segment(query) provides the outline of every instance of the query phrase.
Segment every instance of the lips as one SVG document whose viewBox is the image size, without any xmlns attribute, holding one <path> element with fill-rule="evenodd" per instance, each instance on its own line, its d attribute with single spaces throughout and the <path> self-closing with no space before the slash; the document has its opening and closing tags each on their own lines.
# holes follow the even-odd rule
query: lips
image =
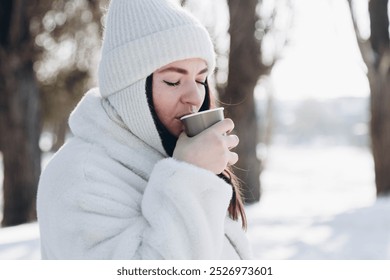
<svg viewBox="0 0 390 280">
<path fill-rule="evenodd" d="M 194 113 L 192 112 L 189 112 L 182 114 L 177 117 L 178 120 L 179 118 L 179 120 L 183 117 L 187 115 Z"/>
</svg>

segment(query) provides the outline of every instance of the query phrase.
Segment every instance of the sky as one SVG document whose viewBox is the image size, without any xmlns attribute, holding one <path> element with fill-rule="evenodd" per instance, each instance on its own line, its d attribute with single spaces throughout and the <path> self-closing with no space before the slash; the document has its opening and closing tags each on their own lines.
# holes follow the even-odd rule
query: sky
<svg viewBox="0 0 390 280">
<path fill-rule="evenodd" d="M 290 0 L 294 12 L 291 26 L 286 29 L 286 22 L 289 14 L 282 2 L 287 0 L 262 0 L 263 5 L 261 12 L 266 13 L 275 5 L 279 5 L 278 13 L 282 15 L 282 22 L 281 33 L 288 31 L 289 42 L 283 49 L 279 59 L 272 71 L 267 87 L 277 99 L 300 100 L 309 98 L 320 99 L 334 98 L 344 96 L 368 97 L 369 93 L 369 85 L 366 74 L 366 67 L 361 57 L 355 35 L 347 0 Z M 218 49 L 224 51 L 228 46 L 227 26 L 228 22 L 228 12 L 226 1 L 222 0 L 209 1 L 205 0 L 200 1 L 188 0 L 187 4 L 190 10 L 207 26 L 214 26 L 214 36 L 217 36 L 216 44 Z M 366 37 L 369 33 L 367 0 L 354 0 L 362 34 Z M 261 90 L 255 94 L 257 98 L 263 98 L 267 95 Z M 269 45 L 271 51 L 265 49 L 264 53 L 271 53 L 275 46 L 271 41 Z"/>
<path fill-rule="evenodd" d="M 369 86 L 366 74 L 366 68 L 361 57 L 356 41 L 347 1 L 333 0 L 293 0 L 295 10 L 294 23 L 291 29 L 290 42 L 286 48 L 282 58 L 274 67 L 271 76 L 273 88 L 278 99 L 297 99 L 312 98 L 323 99 L 344 96 L 369 96 Z M 366 8 L 362 5 L 361 9 Z"/>
</svg>

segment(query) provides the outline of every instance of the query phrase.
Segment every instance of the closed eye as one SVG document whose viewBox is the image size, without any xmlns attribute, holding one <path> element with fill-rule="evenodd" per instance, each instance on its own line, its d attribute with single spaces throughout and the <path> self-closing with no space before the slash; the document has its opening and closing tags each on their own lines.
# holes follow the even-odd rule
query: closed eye
<svg viewBox="0 0 390 280">
<path fill-rule="evenodd" d="M 175 82 L 171 82 L 164 80 L 164 84 L 165 83 L 169 86 L 175 87 L 180 85 L 180 81 Z"/>
<path fill-rule="evenodd" d="M 203 81 L 195 81 L 198 83 L 204 86 L 206 86 L 206 81 L 202 82 Z"/>
</svg>

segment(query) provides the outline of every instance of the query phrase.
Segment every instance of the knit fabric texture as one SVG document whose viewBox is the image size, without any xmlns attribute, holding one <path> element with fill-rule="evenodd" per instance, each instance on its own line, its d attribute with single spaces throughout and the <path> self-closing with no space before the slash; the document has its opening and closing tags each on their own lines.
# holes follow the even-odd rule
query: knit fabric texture
<svg viewBox="0 0 390 280">
<path fill-rule="evenodd" d="M 200 58 L 206 61 L 210 74 L 215 68 L 215 55 L 213 45 L 207 31 L 197 19 L 177 4 L 167 0 L 111 0 L 106 20 L 101 60 L 99 66 L 99 84 L 101 95 L 108 99 L 127 127 L 137 136 L 164 154 L 164 150 L 149 109 L 145 92 L 145 83 L 148 76 L 158 69 L 172 62 L 192 58 Z"/>
</svg>

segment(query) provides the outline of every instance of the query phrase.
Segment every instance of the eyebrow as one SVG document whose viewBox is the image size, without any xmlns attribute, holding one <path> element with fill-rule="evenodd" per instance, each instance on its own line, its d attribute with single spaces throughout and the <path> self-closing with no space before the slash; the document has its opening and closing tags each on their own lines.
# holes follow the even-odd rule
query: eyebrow
<svg viewBox="0 0 390 280">
<path fill-rule="evenodd" d="M 176 72 L 182 74 L 188 74 L 188 71 L 185 69 L 177 67 L 169 67 L 164 69 L 163 69 L 159 71 L 159 73 L 170 72 Z M 207 67 L 203 69 L 196 75 L 204 74 L 202 73 L 206 73 L 208 72 L 208 68 Z"/>
</svg>

